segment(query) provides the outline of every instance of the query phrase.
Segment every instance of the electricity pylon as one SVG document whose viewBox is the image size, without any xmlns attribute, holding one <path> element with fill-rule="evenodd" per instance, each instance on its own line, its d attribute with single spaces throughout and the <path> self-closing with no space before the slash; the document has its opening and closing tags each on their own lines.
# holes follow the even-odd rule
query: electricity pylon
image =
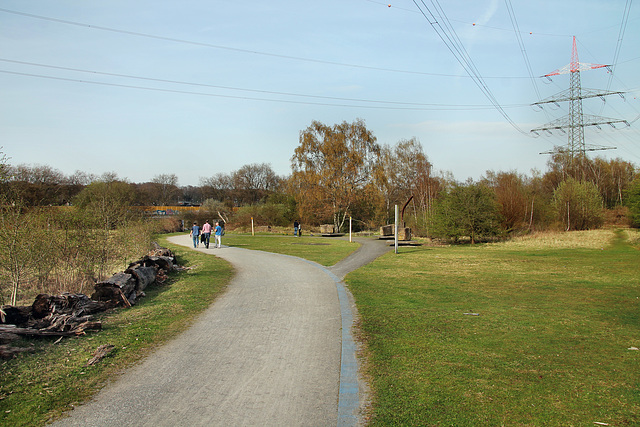
<svg viewBox="0 0 640 427">
<path fill-rule="evenodd" d="M 579 156 L 584 159 L 587 151 L 614 149 L 616 147 L 587 147 L 584 138 L 584 128 L 588 126 L 596 126 L 600 129 L 600 125 L 607 124 L 613 127 L 615 123 L 629 124 L 626 120 L 622 120 L 583 114 L 582 105 L 582 99 L 598 97 L 605 101 L 605 96 L 617 94 L 623 98 L 623 92 L 603 91 L 588 89 L 581 89 L 580 72 L 593 69 L 608 67 L 607 65 L 582 63 L 578 60 L 575 35 L 574 35 L 571 60 L 570 64 L 543 76 L 548 77 L 564 74 L 570 74 L 570 89 L 561 92 L 551 97 L 535 103 L 531 105 L 540 106 L 552 103 L 558 105 L 559 102 L 570 101 L 569 114 L 530 131 L 536 135 L 540 132 L 546 132 L 551 133 L 552 130 L 568 131 L 568 141 L 566 149 L 560 149 L 559 152 L 569 154 L 572 162 Z M 554 154 L 553 151 L 540 154 Z"/>
</svg>

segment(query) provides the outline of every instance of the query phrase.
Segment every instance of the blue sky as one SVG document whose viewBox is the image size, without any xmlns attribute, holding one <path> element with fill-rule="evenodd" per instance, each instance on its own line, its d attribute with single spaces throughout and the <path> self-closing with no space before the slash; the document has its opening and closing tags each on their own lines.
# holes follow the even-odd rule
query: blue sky
<svg viewBox="0 0 640 427">
<path fill-rule="evenodd" d="M 632 126 L 616 130 L 606 127 L 585 131 L 587 145 L 619 147 L 590 154 L 621 159 L 640 165 L 640 113 L 640 9 L 629 0 L 536 1 L 486 0 L 440 2 L 439 24 L 448 21 L 481 76 L 482 82 L 505 114 L 499 112 L 462 67 L 412 0 L 386 2 L 370 0 L 284 1 L 198 1 L 130 0 L 90 1 L 4 0 L 0 5 L 0 145 L 12 164 L 46 164 L 69 174 L 77 170 L 98 174 L 112 171 L 133 182 L 144 182 L 161 173 L 176 173 L 180 185 L 197 185 L 200 178 L 230 172 L 250 163 L 270 163 L 278 175 L 290 174 L 290 160 L 301 132 L 315 119 L 329 125 L 362 118 L 381 144 L 394 144 L 403 139 L 418 138 L 437 172 L 451 172 L 457 180 L 478 179 L 487 170 L 531 173 L 531 169 L 545 170 L 548 156 L 538 154 L 567 143 L 564 133 L 534 138 L 528 131 L 567 114 L 568 104 L 539 111 L 529 105 L 569 88 L 569 75 L 556 76 L 550 81 L 538 77 L 569 64 L 575 34 L 580 62 L 612 64 L 619 49 L 612 76 L 604 69 L 581 72 L 582 87 L 627 92 L 624 99 L 617 96 L 583 101 L 584 113 L 628 120 Z M 520 48 L 509 12 L 510 6 L 519 29 L 524 49 Z M 417 1 L 423 10 L 434 10 L 439 2 Z M 534 76 L 531 80 L 523 51 Z"/>
</svg>

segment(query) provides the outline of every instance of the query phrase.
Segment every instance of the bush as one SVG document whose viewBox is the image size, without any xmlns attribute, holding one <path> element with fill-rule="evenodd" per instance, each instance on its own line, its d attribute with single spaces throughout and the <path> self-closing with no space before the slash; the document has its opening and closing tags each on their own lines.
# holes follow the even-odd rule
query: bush
<svg viewBox="0 0 640 427">
<path fill-rule="evenodd" d="M 449 191 L 442 193 L 435 206 L 435 215 L 433 216 L 432 235 L 436 237 L 452 238 L 457 241 L 460 237 L 467 236 L 471 238 L 471 243 L 475 243 L 478 238 L 495 236 L 500 234 L 500 221 L 499 206 L 495 198 L 495 193 L 489 188 L 480 184 L 469 183 L 465 185 L 456 185 Z"/>
<path fill-rule="evenodd" d="M 630 214 L 631 223 L 633 227 L 640 228 L 640 176 L 633 181 L 633 182 L 630 188 L 626 192 L 626 201 L 625 205 L 629 208 Z"/>
<path fill-rule="evenodd" d="M 604 214 L 602 206 L 602 198 L 597 187 L 592 182 L 581 182 L 569 177 L 567 180 L 560 183 L 554 193 L 554 204 L 556 212 L 556 218 L 563 226 L 565 230 L 584 230 L 598 228 L 604 223 Z"/>
</svg>

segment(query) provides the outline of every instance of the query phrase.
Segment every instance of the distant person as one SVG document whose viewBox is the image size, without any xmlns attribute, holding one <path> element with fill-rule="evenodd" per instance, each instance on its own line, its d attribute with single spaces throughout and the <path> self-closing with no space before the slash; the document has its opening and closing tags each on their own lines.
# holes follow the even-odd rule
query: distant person
<svg viewBox="0 0 640 427">
<path fill-rule="evenodd" d="M 203 240 L 204 244 L 207 249 L 209 248 L 211 231 L 212 231 L 212 226 L 210 225 L 208 220 L 206 220 L 204 225 L 202 226 Z"/>
<path fill-rule="evenodd" d="M 294 224 L 294 236 L 297 237 L 298 237 L 299 230 L 300 228 L 300 224 L 298 220 L 295 220 L 293 226 Z"/>
<path fill-rule="evenodd" d="M 199 245 L 200 228 L 197 224 L 197 222 L 194 222 L 190 233 L 191 238 L 192 236 L 194 248 L 197 248 Z"/>
<path fill-rule="evenodd" d="M 223 231 L 222 227 L 220 226 L 219 222 L 216 222 L 215 229 L 215 243 L 214 247 L 221 248 L 221 239 Z"/>
</svg>

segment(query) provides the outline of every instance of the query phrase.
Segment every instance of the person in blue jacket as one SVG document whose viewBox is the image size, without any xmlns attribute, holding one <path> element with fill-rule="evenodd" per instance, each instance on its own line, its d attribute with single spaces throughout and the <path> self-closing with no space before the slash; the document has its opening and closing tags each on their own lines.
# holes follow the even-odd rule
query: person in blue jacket
<svg viewBox="0 0 640 427">
<path fill-rule="evenodd" d="M 195 221 L 190 232 L 190 236 L 192 237 L 193 241 L 194 248 L 197 248 L 199 245 L 200 228 Z"/>
<path fill-rule="evenodd" d="M 222 228 L 219 223 L 220 222 L 216 222 L 215 229 L 214 228 L 215 236 L 215 243 L 214 248 L 221 248 L 221 246 Z"/>
</svg>

